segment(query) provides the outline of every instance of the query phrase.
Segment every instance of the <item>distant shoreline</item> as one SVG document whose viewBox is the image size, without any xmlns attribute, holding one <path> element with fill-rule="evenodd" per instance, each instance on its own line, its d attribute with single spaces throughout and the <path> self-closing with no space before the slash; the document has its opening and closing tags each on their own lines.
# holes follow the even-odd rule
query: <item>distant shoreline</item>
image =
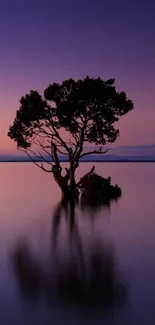
<svg viewBox="0 0 155 325">
<path fill-rule="evenodd" d="M 88 162 L 93 163 L 155 163 L 155 160 L 83 160 L 85 161 L 80 161 L 80 163 L 90 163 Z M 30 160 L 17 160 L 13 159 L 15 160 L 0 160 L 0 163 L 34 163 Z M 63 161 L 59 161 L 62 163 L 66 163 L 69 161 L 67 161 L 61 160 Z M 38 162 L 39 163 L 44 161 L 37 160 L 39 161 L 35 160 L 35 162 Z"/>
</svg>

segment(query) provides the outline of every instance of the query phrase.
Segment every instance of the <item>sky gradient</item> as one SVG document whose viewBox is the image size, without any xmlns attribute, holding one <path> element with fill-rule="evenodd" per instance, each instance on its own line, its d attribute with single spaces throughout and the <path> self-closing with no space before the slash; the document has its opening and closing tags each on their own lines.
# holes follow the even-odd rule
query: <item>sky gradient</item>
<svg viewBox="0 0 155 325">
<path fill-rule="evenodd" d="M 0 123 L 0 152 L 10 152 L 15 148 L 15 144 L 7 136 L 8 127 L 13 121 L 17 109 L 20 97 L 34 88 L 42 93 L 49 83 L 58 82 L 71 77 L 76 79 L 85 77 L 87 74 L 91 77 L 100 77 L 104 79 L 115 78 L 117 89 L 125 91 L 130 99 L 134 102 L 135 110 L 123 117 L 118 124 L 120 135 L 115 145 L 128 145 L 155 144 L 155 82 L 154 78 L 155 72 L 155 21 L 154 17 L 155 11 L 155 2 L 150 0 L 145 1 L 109 0 L 80 1 L 62 0 L 53 1 L 49 0 L 1 0 L 0 7 L 0 39 L 1 43 L 0 60 L 0 110 L 1 114 Z"/>
</svg>

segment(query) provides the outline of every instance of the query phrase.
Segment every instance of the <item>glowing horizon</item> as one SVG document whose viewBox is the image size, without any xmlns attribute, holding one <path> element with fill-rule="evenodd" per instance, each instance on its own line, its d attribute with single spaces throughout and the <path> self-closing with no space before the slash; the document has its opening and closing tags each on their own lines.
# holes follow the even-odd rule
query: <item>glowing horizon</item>
<svg viewBox="0 0 155 325">
<path fill-rule="evenodd" d="M 79 0 L 72 6 L 71 0 L 64 2 L 60 0 L 54 6 L 48 1 L 34 0 L 33 3 L 29 0 L 24 4 L 17 0 L 13 3 L 3 3 L 1 7 L 1 23 L 3 32 L 1 53 L 0 100 L 1 113 L 0 126 L 0 150 L 10 151 L 15 150 L 16 146 L 14 142 L 7 137 L 8 127 L 12 124 L 19 105 L 19 99 L 33 88 L 42 93 L 47 86 L 54 81 L 60 82 L 71 77 L 75 79 L 82 78 L 88 75 L 92 77 L 100 77 L 104 79 L 115 78 L 117 89 L 125 91 L 128 97 L 134 102 L 135 110 L 122 117 L 118 123 L 118 127 L 120 131 L 120 137 L 116 140 L 116 145 L 128 145 L 153 144 L 155 137 L 155 130 L 154 126 L 155 114 L 154 108 L 155 104 L 154 88 L 155 48 L 153 41 L 153 30 L 155 30 L 155 23 L 154 18 L 155 4 L 152 0 L 149 4 L 142 3 L 138 5 L 133 2 L 126 4 L 121 0 L 117 3 L 113 0 L 105 5 L 102 0 L 89 4 L 89 11 L 86 1 Z"/>
</svg>

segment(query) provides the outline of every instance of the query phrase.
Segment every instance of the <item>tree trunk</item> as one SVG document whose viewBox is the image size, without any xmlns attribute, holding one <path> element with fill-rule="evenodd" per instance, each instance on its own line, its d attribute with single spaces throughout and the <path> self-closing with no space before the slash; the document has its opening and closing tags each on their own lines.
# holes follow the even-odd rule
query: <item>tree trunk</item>
<svg viewBox="0 0 155 325">
<path fill-rule="evenodd" d="M 54 169 L 52 170 L 54 178 L 61 190 L 62 195 L 62 199 L 65 200 L 65 199 L 68 200 L 69 198 L 69 188 L 68 183 L 65 179 L 61 174 L 61 172 L 56 169 Z"/>
<path fill-rule="evenodd" d="M 75 168 L 72 166 L 70 166 L 70 197 L 73 198 L 74 198 L 75 195 L 76 197 L 76 189 L 75 174 Z"/>
<path fill-rule="evenodd" d="M 60 188 L 62 193 L 62 199 L 65 200 L 73 200 L 77 199 L 78 195 L 78 189 L 76 185 L 75 176 L 75 172 L 76 168 L 70 161 L 70 167 L 67 171 L 66 175 L 64 176 L 61 175 L 61 172 L 55 165 L 52 170 L 55 181 L 56 181 Z"/>
</svg>

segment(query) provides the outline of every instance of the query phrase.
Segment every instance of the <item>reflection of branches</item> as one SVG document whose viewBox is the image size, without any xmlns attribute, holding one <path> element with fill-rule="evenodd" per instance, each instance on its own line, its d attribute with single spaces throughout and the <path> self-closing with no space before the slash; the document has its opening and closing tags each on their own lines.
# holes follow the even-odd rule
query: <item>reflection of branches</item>
<svg viewBox="0 0 155 325">
<path fill-rule="evenodd" d="M 121 302 L 122 303 L 125 297 L 125 288 L 123 283 L 117 277 L 115 266 L 115 262 L 114 253 L 112 249 L 107 247 L 101 248 L 101 246 L 97 246 L 92 249 L 89 255 L 87 267 L 82 269 L 79 261 L 77 261 L 74 259 L 69 260 L 60 266 L 60 267 L 57 271 L 57 278 L 56 276 L 58 295 L 60 300 L 67 304 L 76 306 L 83 310 L 83 308 L 89 311 L 94 311 L 99 309 L 106 310 L 113 307 Z"/>
<path fill-rule="evenodd" d="M 46 266 L 42 267 L 37 263 L 26 246 L 19 245 L 16 249 L 13 255 L 13 265 L 23 294 L 31 297 L 43 295 L 50 303 L 57 302 L 62 303 L 68 306 L 76 306 L 76 307 L 89 312 L 97 310 L 107 311 L 124 302 L 126 290 L 124 285 L 118 277 L 116 272 L 114 252 L 112 248 L 107 246 L 101 247 L 100 245 L 96 246 L 89 252 L 85 269 L 81 267 L 81 260 L 74 258 L 69 258 L 64 261 L 61 261 L 57 266 L 55 271 L 51 268 L 49 273 L 49 265 L 47 274 Z"/>
<path fill-rule="evenodd" d="M 101 210 L 101 211 L 106 210 L 110 210 L 111 204 L 113 202 L 117 202 L 120 198 L 121 197 L 113 199 L 106 198 L 100 202 L 101 201 L 97 200 L 95 196 L 90 198 L 88 197 L 81 197 L 80 206 L 83 211 L 89 211 L 94 218 L 95 218 L 95 213 L 96 213 Z"/>
<path fill-rule="evenodd" d="M 93 312 L 98 311 L 106 311 L 117 306 L 118 304 L 123 303 L 126 295 L 126 289 L 124 284 L 118 276 L 116 271 L 115 254 L 113 248 L 106 245 L 101 245 L 101 243 L 92 244 L 92 249 L 84 250 L 82 243 L 80 234 L 76 220 L 75 205 L 64 202 L 59 204 L 56 208 L 53 215 L 52 233 L 54 237 L 54 244 L 59 236 L 60 224 L 63 215 L 70 235 L 70 248 L 74 248 L 74 254 L 72 249 L 66 257 L 61 256 L 54 245 L 54 252 L 58 258 L 52 262 L 53 254 L 51 255 L 51 259 L 48 265 L 37 262 L 33 254 L 27 246 L 20 243 L 17 245 L 12 255 L 12 260 L 15 272 L 20 285 L 20 288 L 24 296 L 31 297 L 44 297 L 50 303 L 59 303 L 69 307 L 73 306 L 83 311 L 88 311 L 89 315 L 93 307 Z"/>
<path fill-rule="evenodd" d="M 83 258 L 83 256 L 81 244 L 81 240 L 77 222 L 76 221 L 76 216 L 75 212 L 76 206 L 76 202 L 74 201 L 69 201 L 62 200 L 56 207 L 52 216 L 52 238 L 56 248 L 57 241 L 58 239 L 61 226 L 61 222 L 63 217 L 64 216 L 67 229 L 69 235 L 69 239 L 71 247 L 75 245 L 77 252 L 81 257 L 81 261 Z"/>
<path fill-rule="evenodd" d="M 58 203 L 59 204 L 55 207 L 52 217 L 52 237 L 54 241 L 55 245 L 56 243 L 57 237 L 59 236 L 60 224 L 62 219 L 62 215 L 64 211 L 66 216 L 68 213 L 68 202 L 67 202 L 64 200 L 63 200 Z"/>
<path fill-rule="evenodd" d="M 23 297 L 31 298 L 32 297 L 38 298 L 38 297 L 40 293 L 40 284 L 41 276 L 40 269 L 36 262 L 35 262 L 30 249 L 26 244 L 27 243 L 18 243 L 12 255 L 12 259 L 15 273 L 18 275 L 18 279 L 21 291 L 23 295 Z"/>
</svg>

